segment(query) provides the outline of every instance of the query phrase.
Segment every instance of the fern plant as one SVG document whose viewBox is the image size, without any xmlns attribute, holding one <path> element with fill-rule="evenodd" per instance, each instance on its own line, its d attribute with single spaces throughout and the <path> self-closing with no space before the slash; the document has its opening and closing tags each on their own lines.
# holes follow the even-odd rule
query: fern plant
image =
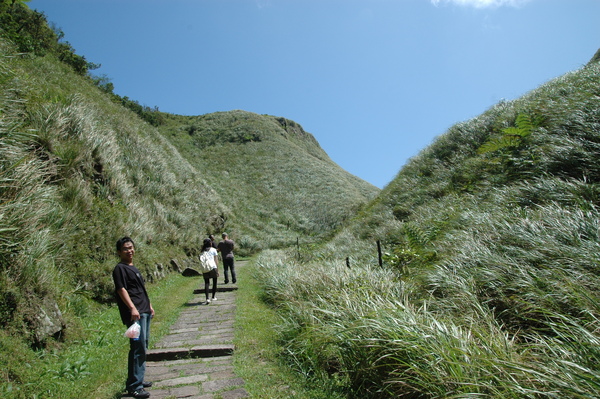
<svg viewBox="0 0 600 399">
<path fill-rule="evenodd" d="M 537 115 L 531 115 L 527 113 L 522 113 L 517 116 L 515 123 L 516 126 L 506 128 L 502 130 L 502 135 L 493 137 L 480 146 L 478 150 L 478 154 L 484 154 L 506 149 L 516 149 L 520 147 L 532 133 L 532 131 L 543 123 L 544 117 Z"/>
<path fill-rule="evenodd" d="M 401 242 L 395 245 L 390 252 L 385 253 L 383 257 L 385 262 L 400 269 L 405 276 L 409 271 L 407 266 L 418 261 L 427 260 L 431 260 L 435 255 L 434 251 L 428 250 L 428 245 L 438 232 L 437 228 L 431 228 L 426 230 L 414 223 L 409 222 L 402 224 L 402 236 Z"/>
</svg>

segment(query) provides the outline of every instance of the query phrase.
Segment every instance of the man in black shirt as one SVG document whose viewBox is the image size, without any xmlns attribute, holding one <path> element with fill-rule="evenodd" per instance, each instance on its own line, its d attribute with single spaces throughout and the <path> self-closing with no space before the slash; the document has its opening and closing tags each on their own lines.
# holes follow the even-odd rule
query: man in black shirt
<svg viewBox="0 0 600 399">
<path fill-rule="evenodd" d="M 128 327 L 137 321 L 140 325 L 140 335 L 138 339 L 130 339 L 130 348 L 128 358 L 128 377 L 126 383 L 126 388 L 129 394 L 136 398 L 150 398 L 150 393 L 143 388 L 153 385 L 144 381 L 146 354 L 148 347 L 150 321 L 154 314 L 154 310 L 151 305 L 150 300 L 146 291 L 144 281 L 139 271 L 133 264 L 133 258 L 135 251 L 134 244 L 131 238 L 124 237 L 116 242 L 117 251 L 120 261 L 113 270 L 113 277 L 117 302 L 122 322 Z"/>
<path fill-rule="evenodd" d="M 225 284 L 229 284 L 229 271 L 231 271 L 231 275 L 232 281 L 235 284 L 237 280 L 235 269 L 234 259 L 234 255 L 233 250 L 235 245 L 233 240 L 229 239 L 228 233 L 223 233 L 222 236 L 223 240 L 217 244 L 217 248 L 221 255 L 223 261 L 224 271 Z"/>
</svg>

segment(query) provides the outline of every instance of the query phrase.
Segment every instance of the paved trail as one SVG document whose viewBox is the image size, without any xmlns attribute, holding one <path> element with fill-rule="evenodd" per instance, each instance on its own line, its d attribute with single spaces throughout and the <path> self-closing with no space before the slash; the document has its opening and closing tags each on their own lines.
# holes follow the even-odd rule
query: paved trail
<svg viewBox="0 0 600 399">
<path fill-rule="evenodd" d="M 153 381 L 154 385 L 150 388 L 151 398 L 229 399 L 250 397 L 244 387 L 244 381 L 234 374 L 232 362 L 234 330 L 236 285 L 229 284 L 225 285 L 218 285 L 217 300 L 208 305 L 204 305 L 205 297 L 203 288 L 195 290 L 193 299 L 186 304 L 177 321 L 171 328 L 170 333 L 162 338 L 147 354 L 146 380 Z M 197 277 L 199 286 L 203 286 L 202 277 Z M 243 266 L 244 262 L 238 261 L 236 267 Z M 219 283 L 223 280 L 220 276 Z"/>
</svg>

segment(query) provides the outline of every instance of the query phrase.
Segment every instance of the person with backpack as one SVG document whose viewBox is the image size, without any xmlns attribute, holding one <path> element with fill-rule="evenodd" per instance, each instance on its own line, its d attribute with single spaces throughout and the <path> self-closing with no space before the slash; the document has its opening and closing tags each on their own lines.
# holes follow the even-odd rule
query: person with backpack
<svg viewBox="0 0 600 399">
<path fill-rule="evenodd" d="M 212 301 L 216 301 L 217 280 L 219 276 L 218 269 L 218 252 L 212 245 L 210 238 L 206 238 L 203 242 L 203 246 L 199 257 L 200 259 L 203 275 L 205 288 L 206 304 L 210 304 Z M 210 282 L 211 278 L 213 282 L 212 291 L 212 299 L 209 298 L 209 292 Z"/>
</svg>

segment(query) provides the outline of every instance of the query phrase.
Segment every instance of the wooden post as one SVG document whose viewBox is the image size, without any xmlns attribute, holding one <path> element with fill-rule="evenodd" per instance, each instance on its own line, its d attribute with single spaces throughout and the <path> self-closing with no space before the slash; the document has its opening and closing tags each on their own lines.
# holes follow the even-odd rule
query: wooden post
<svg viewBox="0 0 600 399">
<path fill-rule="evenodd" d="M 383 264 L 382 255 L 381 244 L 380 240 L 377 240 L 378 258 L 379 266 L 382 266 Z"/>
<path fill-rule="evenodd" d="M 346 259 L 346 265 L 349 269 L 350 267 L 350 260 L 348 256 Z"/>
<path fill-rule="evenodd" d="M 300 250 L 299 241 L 299 237 L 297 237 L 297 255 L 299 261 L 300 259 Z"/>
</svg>

